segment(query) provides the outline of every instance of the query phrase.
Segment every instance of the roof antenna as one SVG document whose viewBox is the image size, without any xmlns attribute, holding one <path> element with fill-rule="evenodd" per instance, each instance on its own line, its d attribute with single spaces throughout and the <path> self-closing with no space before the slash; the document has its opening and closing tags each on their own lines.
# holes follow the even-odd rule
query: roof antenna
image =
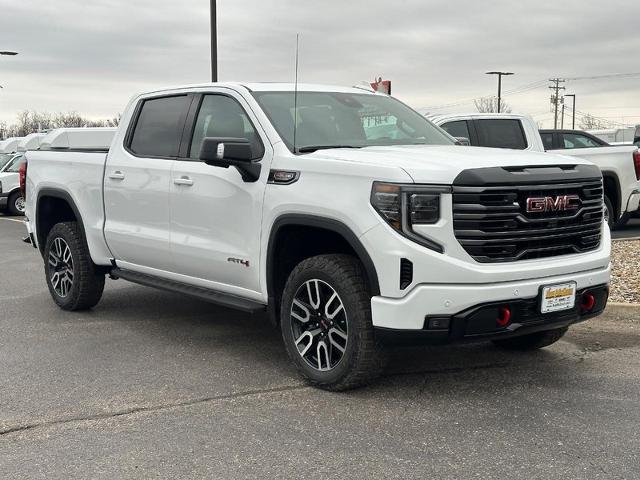
<svg viewBox="0 0 640 480">
<path fill-rule="evenodd" d="M 298 70 L 299 48 L 299 34 L 296 34 L 296 45 L 295 68 L 295 72 L 294 95 L 294 117 L 293 140 L 293 150 L 294 154 L 297 153 L 296 148 L 296 138 L 298 118 L 297 102 L 298 86 Z"/>
</svg>

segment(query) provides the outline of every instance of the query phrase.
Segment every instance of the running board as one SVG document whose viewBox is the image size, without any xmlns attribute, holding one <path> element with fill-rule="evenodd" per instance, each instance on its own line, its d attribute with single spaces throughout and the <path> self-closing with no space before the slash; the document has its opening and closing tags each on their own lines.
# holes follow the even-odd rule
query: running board
<svg viewBox="0 0 640 480">
<path fill-rule="evenodd" d="M 266 305 L 236 296 L 208 289 L 154 276 L 113 267 L 110 273 L 113 278 L 121 278 L 128 281 L 139 284 L 173 292 L 189 295 L 213 303 L 223 306 L 252 313 L 266 310 Z"/>
</svg>

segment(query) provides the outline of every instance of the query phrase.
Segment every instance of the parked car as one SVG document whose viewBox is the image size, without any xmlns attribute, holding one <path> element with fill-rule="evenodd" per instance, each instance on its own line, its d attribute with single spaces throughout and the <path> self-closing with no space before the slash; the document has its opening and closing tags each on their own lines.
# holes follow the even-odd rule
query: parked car
<svg viewBox="0 0 640 480">
<path fill-rule="evenodd" d="M 0 142 L 0 171 L 10 162 L 17 151 L 18 142 L 22 139 L 18 137 L 12 137 L 4 140 Z"/>
<path fill-rule="evenodd" d="M 605 146 L 610 146 L 607 142 L 595 136 L 583 131 L 577 130 L 566 130 L 542 129 L 539 132 L 546 151 L 585 148 L 595 148 Z"/>
<path fill-rule="evenodd" d="M 605 193 L 605 216 L 611 228 L 623 225 L 631 216 L 640 210 L 640 154 L 637 147 L 629 145 L 627 146 L 602 146 L 587 148 L 560 149 L 557 153 L 567 156 L 582 158 L 596 164 L 602 170 Z M 431 118 L 435 123 L 453 136 L 470 138 L 470 145 L 544 152 L 548 150 L 549 144 L 545 144 L 533 119 L 527 116 L 514 114 L 466 114 L 444 115 Z"/>
<path fill-rule="evenodd" d="M 570 325 L 602 313 L 608 296 L 610 235 L 603 221 L 601 172 L 585 160 L 524 152 L 456 146 L 450 137 L 411 108 L 385 94 L 350 88 L 303 85 L 222 83 L 154 91 L 136 96 L 126 108 L 110 149 L 65 149 L 28 151 L 23 184 L 27 197 L 27 230 L 32 243 L 42 254 L 46 279 L 53 301 L 64 310 L 86 310 L 100 302 L 106 275 L 193 296 L 251 312 L 264 311 L 281 330 L 285 348 L 300 373 L 316 386 L 337 390 L 364 384 L 379 372 L 378 344 L 388 341 L 447 343 L 490 340 L 507 349 L 526 350 L 548 346 L 562 337 Z M 386 133 L 381 135 L 374 119 L 385 119 Z"/>
<path fill-rule="evenodd" d="M 24 214 L 25 207 L 24 198 L 20 190 L 19 175 L 19 171 L 20 167 L 25 161 L 23 153 L 18 153 L 13 156 L 9 163 L 6 164 L 0 172 L 0 211 L 7 214 L 16 216 Z"/>
</svg>

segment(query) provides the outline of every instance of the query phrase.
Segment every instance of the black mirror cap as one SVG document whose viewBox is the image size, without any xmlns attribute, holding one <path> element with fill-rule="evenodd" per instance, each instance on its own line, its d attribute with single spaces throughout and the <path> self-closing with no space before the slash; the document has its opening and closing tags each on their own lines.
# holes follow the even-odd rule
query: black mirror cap
<svg viewBox="0 0 640 480">
<path fill-rule="evenodd" d="M 470 140 L 468 138 L 464 137 L 454 137 L 456 141 L 456 145 L 465 146 L 471 146 Z"/>
<path fill-rule="evenodd" d="M 250 142 L 247 138 L 217 137 L 205 137 L 202 143 L 199 158 L 207 164 L 213 166 L 225 168 L 232 166 L 237 168 L 245 182 L 254 182 L 258 180 L 261 172 L 261 164 L 257 162 L 253 163 L 253 154 Z"/>
<path fill-rule="evenodd" d="M 226 166 L 233 165 L 233 161 L 240 162 L 251 162 L 253 156 L 250 141 L 245 138 L 221 137 L 207 137 L 203 139 L 199 158 L 208 164 L 219 166 Z"/>
</svg>

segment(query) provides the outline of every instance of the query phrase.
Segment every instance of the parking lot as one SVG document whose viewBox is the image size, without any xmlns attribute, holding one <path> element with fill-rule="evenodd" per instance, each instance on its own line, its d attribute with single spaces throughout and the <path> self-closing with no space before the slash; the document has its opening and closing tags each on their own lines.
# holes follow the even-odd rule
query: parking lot
<svg viewBox="0 0 640 480">
<path fill-rule="evenodd" d="M 392 350 L 384 376 L 372 387 L 335 395 L 308 387 L 298 379 L 288 361 L 279 336 L 264 320 L 188 298 L 117 281 L 109 281 L 102 302 L 92 312 L 71 314 L 60 311 L 49 298 L 38 253 L 20 240 L 24 233 L 21 223 L 5 217 L 0 218 L 1 311 L 0 322 L 0 469 L 3 478 L 467 478 L 588 479 L 637 478 L 640 461 L 640 324 L 635 307 L 610 307 L 605 315 L 575 328 L 561 342 L 541 352 L 522 354 L 506 353 L 487 345 Z"/>
</svg>

